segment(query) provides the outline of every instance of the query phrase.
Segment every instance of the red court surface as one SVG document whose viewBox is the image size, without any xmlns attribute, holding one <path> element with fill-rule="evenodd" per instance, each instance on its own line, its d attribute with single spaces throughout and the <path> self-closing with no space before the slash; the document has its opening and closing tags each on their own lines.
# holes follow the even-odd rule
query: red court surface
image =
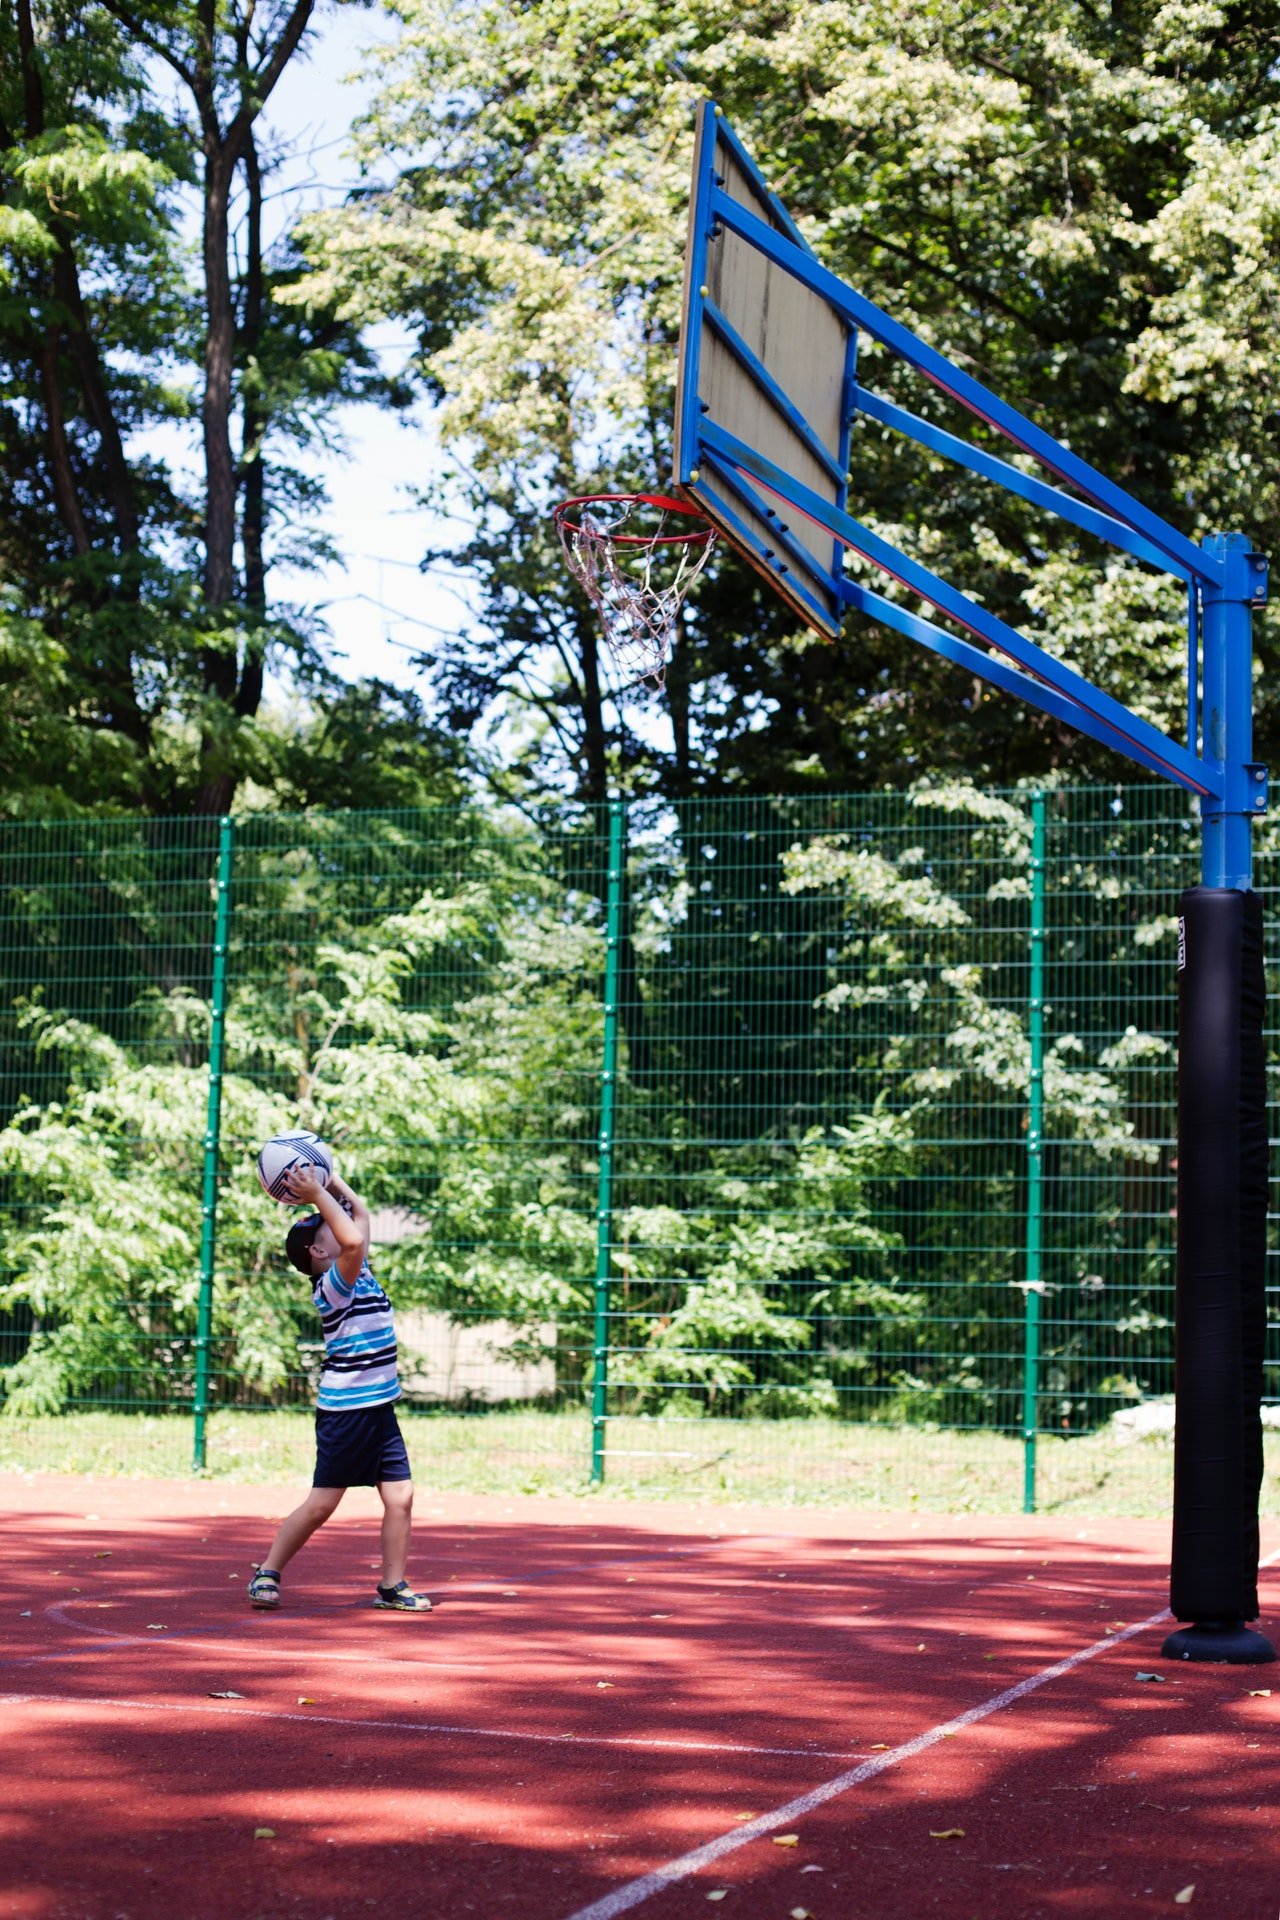
<svg viewBox="0 0 1280 1920">
<path fill-rule="evenodd" d="M 521 1920 L 685 1920 L 715 1912 L 745 1920 L 1025 1919 L 1189 1913 L 1197 1920 L 1275 1920 L 1280 1907 L 1279 1668 L 1177 1667 L 1160 1661 L 1167 1528 L 1158 1524 L 726 1509 L 419 1495 L 413 1575 L 440 1603 L 431 1615 L 393 1616 L 371 1610 L 377 1501 L 354 1493 L 288 1572 L 280 1613 L 252 1614 L 243 1585 L 297 1489 L 10 1476 L 0 1481 L 5 1539 L 0 1569 L 0 1915 L 18 1920 L 343 1920 L 367 1914 L 521 1916 Z M 1271 1633 L 1277 1632 L 1280 1566 L 1264 1575 Z"/>
</svg>

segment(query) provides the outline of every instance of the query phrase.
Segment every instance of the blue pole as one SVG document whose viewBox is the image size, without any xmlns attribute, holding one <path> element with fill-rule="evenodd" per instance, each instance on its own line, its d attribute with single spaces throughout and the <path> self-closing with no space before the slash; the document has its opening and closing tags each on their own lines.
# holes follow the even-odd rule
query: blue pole
<svg viewBox="0 0 1280 1920">
<path fill-rule="evenodd" d="M 1202 883 L 1207 887 L 1248 892 L 1252 882 L 1251 821 L 1267 811 L 1266 772 L 1252 763 L 1252 608 L 1266 604 L 1267 563 L 1241 534 L 1217 534 L 1206 537 L 1205 550 L 1223 564 L 1222 581 L 1203 581 L 1201 717 L 1204 761 L 1218 774 L 1220 798 L 1202 799 L 1203 840 Z"/>
<path fill-rule="evenodd" d="M 1276 1660 L 1273 1643 L 1247 1623 L 1258 1617 L 1258 1505 L 1263 1476 L 1261 1406 L 1266 1329 L 1265 1290 L 1268 1136 L 1266 1099 L 1264 929 L 1260 902 L 1252 891 L 1251 823 L 1267 810 L 1266 771 L 1252 761 L 1252 608 L 1266 603 L 1267 563 L 1239 534 L 1216 534 L 1203 543 L 1221 577 L 1203 582 L 1201 748 L 1214 790 L 1201 799 L 1203 830 L 1202 887 L 1187 889 L 1179 899 L 1179 1037 L 1174 1497 L 1170 1608 L 1181 1625 L 1163 1642 L 1163 1658 L 1251 1664 Z"/>
</svg>

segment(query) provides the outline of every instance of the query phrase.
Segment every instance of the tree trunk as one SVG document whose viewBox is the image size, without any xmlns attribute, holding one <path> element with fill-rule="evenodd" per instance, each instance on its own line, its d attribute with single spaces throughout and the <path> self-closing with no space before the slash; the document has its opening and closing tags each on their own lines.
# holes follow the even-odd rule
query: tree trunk
<svg viewBox="0 0 1280 1920">
<path fill-rule="evenodd" d="M 64 240 L 54 264 L 55 291 L 68 316 L 67 344 L 73 358 L 85 399 L 88 415 L 98 435 L 121 555 L 137 550 L 140 538 L 133 476 L 124 451 L 123 440 L 113 412 L 99 356 L 85 311 L 76 260 L 69 240 Z"/>
<path fill-rule="evenodd" d="M 76 556 L 83 557 L 91 551 L 91 543 L 83 516 L 65 432 L 65 416 L 58 369 L 59 334 L 51 327 L 40 348 L 39 365 L 49 447 L 50 474 L 57 511 L 70 537 Z"/>
<path fill-rule="evenodd" d="M 244 602 L 255 624 L 245 638 L 245 655 L 235 702 L 236 713 L 241 718 L 255 715 L 261 700 L 264 678 L 266 596 L 265 529 L 265 467 L 264 446 L 268 414 L 256 381 L 247 380 L 242 405 L 242 493 L 241 528 L 244 559 Z M 264 316 L 264 283 L 262 253 L 262 173 L 252 132 L 245 145 L 244 168 L 248 193 L 245 236 L 245 274 L 241 334 L 241 357 L 246 369 L 252 369 L 260 348 Z"/>
<path fill-rule="evenodd" d="M 580 657 L 582 665 L 583 711 L 582 754 L 584 798 L 594 803 L 602 803 L 608 796 L 608 741 L 604 718 L 604 709 L 599 670 L 599 646 L 593 614 L 588 610 L 580 610 L 577 619 Z"/>
<path fill-rule="evenodd" d="M 230 430 L 234 362 L 235 318 L 231 295 L 228 212 L 233 167 L 229 163 L 212 114 L 206 119 L 203 251 L 206 297 L 205 388 L 201 407 L 205 466 L 205 606 L 216 628 L 220 611 L 234 602 L 237 584 L 235 575 L 236 485 Z M 219 739 L 204 728 L 201 739 L 201 781 L 194 804 L 198 814 L 225 814 L 234 800 L 236 776 L 229 768 L 214 766 Z M 230 709 L 237 693 L 239 660 L 234 626 L 228 627 L 223 645 L 214 639 L 201 651 L 204 688 Z"/>
<path fill-rule="evenodd" d="M 230 431 L 234 363 L 235 319 L 230 280 L 228 209 L 233 170 L 224 145 L 213 132 L 205 135 L 203 260 L 206 288 L 205 388 L 201 408 L 206 481 L 205 562 L 205 601 L 214 611 L 228 604 L 235 596 L 236 483 Z M 206 656 L 206 685 L 229 700 L 235 692 L 236 667 L 235 654 L 214 648 Z"/>
<path fill-rule="evenodd" d="M 682 627 L 668 662 L 665 683 L 668 707 L 673 728 L 673 754 L 674 792 L 682 796 L 688 794 L 691 788 L 690 729 L 690 687 L 688 669 L 688 656 Z"/>
</svg>

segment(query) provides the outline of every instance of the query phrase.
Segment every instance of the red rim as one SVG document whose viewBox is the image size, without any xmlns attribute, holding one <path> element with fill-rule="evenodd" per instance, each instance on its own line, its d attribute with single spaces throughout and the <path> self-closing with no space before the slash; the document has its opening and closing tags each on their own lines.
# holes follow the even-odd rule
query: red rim
<svg viewBox="0 0 1280 1920">
<path fill-rule="evenodd" d="M 716 530 L 699 508 L 671 496 L 647 493 L 625 494 L 602 493 L 568 498 L 553 508 L 552 517 L 557 526 L 576 533 L 582 531 L 580 524 L 569 517 L 571 511 L 598 502 L 642 503 L 655 508 L 706 522 L 703 526 L 688 532 L 648 535 L 620 533 L 610 533 L 606 536 L 615 543 L 648 546 L 664 544 L 691 544 L 712 539 Z"/>
</svg>

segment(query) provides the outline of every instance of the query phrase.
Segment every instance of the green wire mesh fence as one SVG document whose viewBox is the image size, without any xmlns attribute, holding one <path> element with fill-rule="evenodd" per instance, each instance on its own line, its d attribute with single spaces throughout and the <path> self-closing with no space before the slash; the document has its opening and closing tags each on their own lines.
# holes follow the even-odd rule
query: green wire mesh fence
<svg viewBox="0 0 1280 1920">
<path fill-rule="evenodd" d="M 411 1453 L 424 1484 L 501 1488 L 595 1481 L 634 1491 L 1002 1510 L 1018 1504 L 1162 1511 L 1171 1464 L 1174 1025 L 1177 891 L 1197 876 L 1198 828 L 1177 796 L 1154 787 L 994 793 L 937 786 L 903 795 L 802 796 L 548 809 L 535 817 L 491 808 L 155 822 L 97 820 L 0 826 L 0 1465 L 275 1475 L 304 1469 L 320 1346 L 306 1285 L 279 1252 L 288 1216 L 257 1189 L 252 1160 L 262 1139 L 288 1125 L 316 1126 L 375 1213 L 376 1269 L 396 1302 Z M 1262 830 L 1258 882 L 1265 901 L 1274 854 Z"/>
</svg>

